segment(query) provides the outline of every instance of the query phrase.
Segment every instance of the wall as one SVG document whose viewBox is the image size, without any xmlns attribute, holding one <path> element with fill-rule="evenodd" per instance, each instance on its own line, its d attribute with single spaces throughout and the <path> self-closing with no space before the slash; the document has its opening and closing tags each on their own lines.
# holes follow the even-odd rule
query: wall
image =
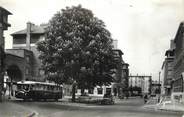
<svg viewBox="0 0 184 117">
<path fill-rule="evenodd" d="M 17 56 L 10 54 L 6 54 L 6 57 L 5 61 L 6 65 L 5 69 L 8 69 L 10 66 L 15 65 L 21 70 L 23 80 L 26 76 L 25 71 L 25 66 L 26 62 L 24 58 L 22 57 Z"/>
<path fill-rule="evenodd" d="M 32 78 L 29 80 L 37 80 L 41 81 L 45 79 L 44 78 L 43 74 L 41 74 L 41 62 L 38 57 L 39 55 L 39 53 L 36 48 L 36 42 L 40 41 L 38 40 L 43 40 L 44 38 L 43 34 L 35 34 L 33 35 L 32 33 L 31 38 L 31 39 L 30 43 L 31 41 L 30 51 L 32 51 L 33 55 L 31 59 L 32 59 L 32 67 L 31 65 L 32 69 L 31 67 L 32 73 Z M 18 35 L 14 35 L 13 38 L 14 42 L 13 40 L 13 49 L 15 50 L 19 48 L 20 49 L 27 49 L 26 45 L 26 41 L 25 41 L 26 36 Z M 22 38 L 20 41 L 20 37 L 23 37 L 25 38 Z"/>
<path fill-rule="evenodd" d="M 129 87 L 136 87 L 134 86 L 139 87 L 142 89 L 142 93 L 149 93 L 150 84 L 150 80 L 151 76 L 140 76 L 136 75 L 138 76 L 134 75 L 136 76 L 129 76 Z"/>
<path fill-rule="evenodd" d="M 181 22 L 178 29 L 177 34 L 176 33 L 175 39 L 174 41 L 176 46 L 175 51 L 174 69 L 174 78 L 175 82 L 174 80 L 173 91 L 176 92 L 183 92 L 184 88 L 183 90 L 184 85 L 183 87 L 183 80 L 181 75 L 183 71 L 184 73 L 184 43 L 183 38 L 184 40 L 184 27 L 183 22 Z"/>
<path fill-rule="evenodd" d="M 172 93 L 171 97 L 171 101 L 174 103 L 179 103 L 184 104 L 184 93 L 180 92 L 175 92 L 173 93 Z"/>
<path fill-rule="evenodd" d="M 6 52 L 7 53 L 6 60 L 6 67 L 10 66 L 11 65 L 16 65 L 21 69 L 23 76 L 23 78 L 24 80 L 29 79 L 32 77 L 32 61 L 33 53 L 30 51 L 23 49 L 7 49 Z"/>
</svg>

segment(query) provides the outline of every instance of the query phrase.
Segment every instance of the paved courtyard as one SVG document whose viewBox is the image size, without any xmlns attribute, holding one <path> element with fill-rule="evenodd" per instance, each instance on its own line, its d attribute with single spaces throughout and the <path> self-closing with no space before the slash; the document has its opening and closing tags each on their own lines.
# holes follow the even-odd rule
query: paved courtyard
<svg viewBox="0 0 184 117">
<path fill-rule="evenodd" d="M 115 105 L 100 105 L 90 104 L 72 103 L 64 101 L 55 102 L 49 101 L 51 102 L 29 102 L 17 101 L 5 102 L 0 104 L 0 115 L 3 117 L 21 117 L 19 116 L 25 117 L 32 113 L 35 113 L 34 117 L 182 117 L 183 113 L 179 112 L 160 111 L 160 110 L 147 109 L 143 108 L 144 103 L 142 99 L 140 98 L 130 98 L 132 99 L 122 100 L 117 100 Z"/>
</svg>

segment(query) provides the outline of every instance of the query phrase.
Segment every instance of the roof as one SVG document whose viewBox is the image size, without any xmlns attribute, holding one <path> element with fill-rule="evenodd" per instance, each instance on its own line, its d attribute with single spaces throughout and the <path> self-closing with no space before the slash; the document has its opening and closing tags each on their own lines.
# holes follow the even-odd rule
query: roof
<svg viewBox="0 0 184 117">
<path fill-rule="evenodd" d="M 113 51 L 118 51 L 121 55 L 125 54 L 119 49 L 113 49 Z"/>
<path fill-rule="evenodd" d="M 9 56 L 18 57 L 16 58 L 25 59 L 23 57 L 15 55 L 16 54 L 6 53 L 6 57 Z"/>
<path fill-rule="evenodd" d="M 179 25 L 178 29 L 175 36 L 174 40 L 175 44 L 178 39 L 178 37 L 180 33 L 184 28 L 184 21 L 182 21 Z"/>
<path fill-rule="evenodd" d="M 6 12 L 8 16 L 9 15 L 11 15 L 13 14 L 4 8 L 0 6 L 0 10 L 2 10 Z"/>
<path fill-rule="evenodd" d="M 167 50 L 166 50 L 165 55 L 166 57 L 169 53 L 173 53 L 174 51 L 174 49 L 169 49 Z"/>
<path fill-rule="evenodd" d="M 46 28 L 49 26 L 47 25 L 39 25 L 41 26 L 36 25 L 32 25 L 31 28 L 31 34 L 44 34 L 46 30 Z M 22 34 L 22 35 L 26 34 L 27 30 L 28 29 L 24 29 L 19 31 L 18 31 L 11 34 L 13 36 L 14 35 L 18 35 Z"/>
<path fill-rule="evenodd" d="M 46 85 L 50 85 L 54 86 L 58 85 L 54 83 L 44 82 L 30 81 L 20 81 L 16 83 L 19 84 L 35 84 Z M 62 86 L 61 84 L 60 86 Z"/>
</svg>

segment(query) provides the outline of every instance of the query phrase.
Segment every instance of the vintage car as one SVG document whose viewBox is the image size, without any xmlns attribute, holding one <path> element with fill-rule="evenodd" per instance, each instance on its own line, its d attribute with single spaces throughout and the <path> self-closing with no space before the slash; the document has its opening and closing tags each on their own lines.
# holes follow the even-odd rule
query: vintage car
<svg viewBox="0 0 184 117">
<path fill-rule="evenodd" d="M 89 102 L 91 98 L 88 94 L 84 93 L 84 94 L 79 96 L 78 98 L 78 102 L 80 102 L 89 103 Z"/>
<path fill-rule="evenodd" d="M 110 94 L 105 94 L 102 100 L 101 99 L 101 104 L 114 104 L 115 102 L 114 97 Z"/>
</svg>

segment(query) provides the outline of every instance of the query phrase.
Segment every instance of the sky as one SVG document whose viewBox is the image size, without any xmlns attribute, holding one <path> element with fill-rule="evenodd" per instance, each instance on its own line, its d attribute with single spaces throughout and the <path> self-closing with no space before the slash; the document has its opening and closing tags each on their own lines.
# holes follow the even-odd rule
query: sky
<svg viewBox="0 0 184 117">
<path fill-rule="evenodd" d="M 158 75 L 165 57 L 165 51 L 169 48 L 170 44 L 170 40 L 174 38 L 180 23 L 180 22 L 184 20 L 184 0 L 0 0 L 0 6 L 10 11 L 13 15 L 9 15 L 9 22 L 11 26 L 5 33 L 5 48 L 12 48 L 12 38 L 10 34 L 16 31 L 23 30 L 26 26 L 26 22 L 30 21 L 31 22 L 37 25 L 43 23 L 47 23 L 53 16 L 56 12 L 69 6 L 76 6 L 80 4 L 85 8 L 92 10 L 96 17 L 104 21 L 107 29 L 111 32 L 112 38 L 118 40 L 118 47 L 124 53 L 123 58 L 124 61 L 129 64 L 129 70 L 132 75 L 152 75 L 153 79 L 158 79 L 159 75 Z"/>
</svg>

